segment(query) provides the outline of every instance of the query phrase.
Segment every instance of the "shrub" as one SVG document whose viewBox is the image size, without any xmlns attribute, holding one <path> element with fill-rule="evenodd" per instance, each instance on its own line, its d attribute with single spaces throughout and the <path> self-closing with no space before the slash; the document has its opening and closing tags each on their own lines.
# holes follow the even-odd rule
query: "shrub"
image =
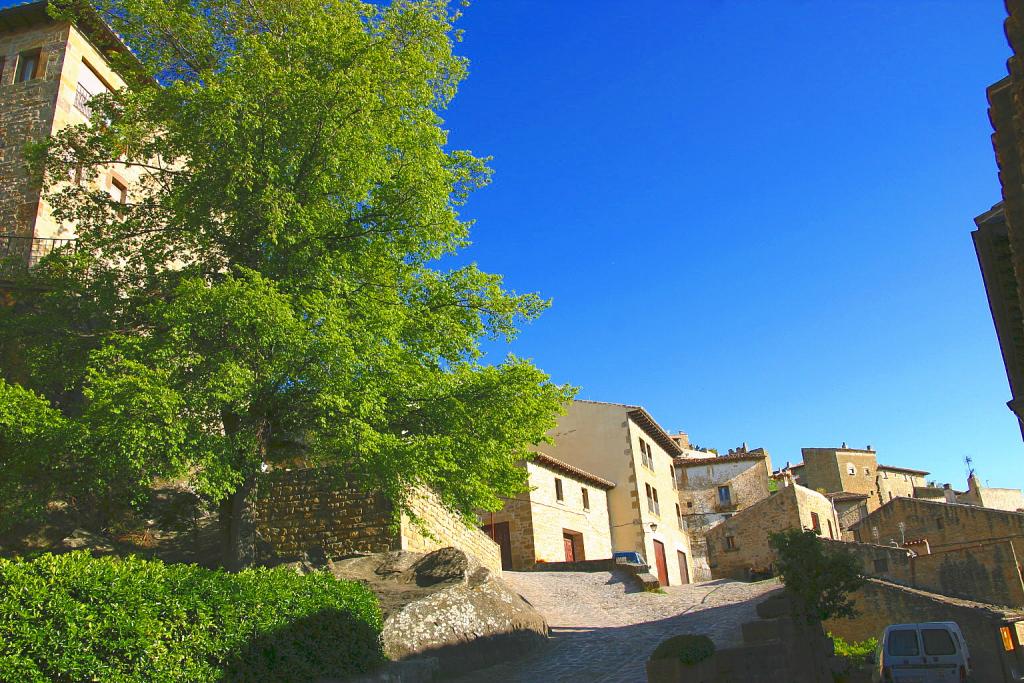
<svg viewBox="0 0 1024 683">
<path fill-rule="evenodd" d="M 787 589 L 796 599 L 809 620 L 826 620 L 830 618 L 853 618 L 858 614 L 848 595 L 859 588 L 864 582 L 860 561 L 846 549 L 838 546 L 824 546 L 815 532 L 795 529 L 770 534 L 769 542 L 777 557 L 776 567 Z"/>
<path fill-rule="evenodd" d="M 83 551 L 58 556 L 46 554 L 29 561 L 0 560 L 0 681 L 116 681 L 135 682 L 250 680 L 304 681 L 363 672 L 382 662 L 380 607 L 373 593 L 359 583 L 339 581 L 324 572 L 301 576 L 285 568 L 248 570 L 235 574 L 188 565 L 172 565 L 136 558 L 94 558 Z"/>
<path fill-rule="evenodd" d="M 858 642 L 847 642 L 840 637 L 830 633 L 829 636 L 833 641 L 835 655 L 843 659 L 849 666 L 858 667 L 868 663 L 870 655 L 876 650 L 878 643 L 876 638 L 870 638 L 866 640 Z"/>
<path fill-rule="evenodd" d="M 667 639 L 659 644 L 651 656 L 651 659 L 676 659 L 685 664 L 696 664 L 709 658 L 715 653 L 715 647 L 713 642 L 707 635 L 679 635 Z"/>
</svg>

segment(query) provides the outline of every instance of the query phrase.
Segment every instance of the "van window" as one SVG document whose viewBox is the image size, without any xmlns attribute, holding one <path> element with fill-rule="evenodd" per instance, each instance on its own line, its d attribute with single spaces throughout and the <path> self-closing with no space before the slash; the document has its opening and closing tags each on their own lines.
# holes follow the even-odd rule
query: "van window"
<svg viewBox="0 0 1024 683">
<path fill-rule="evenodd" d="M 915 656 L 919 655 L 919 650 L 916 630 L 894 630 L 889 633 L 888 648 L 888 654 L 895 656 Z"/>
<path fill-rule="evenodd" d="M 926 655 L 952 655 L 956 654 L 956 647 L 949 633 L 946 629 L 922 629 L 922 639 Z"/>
</svg>

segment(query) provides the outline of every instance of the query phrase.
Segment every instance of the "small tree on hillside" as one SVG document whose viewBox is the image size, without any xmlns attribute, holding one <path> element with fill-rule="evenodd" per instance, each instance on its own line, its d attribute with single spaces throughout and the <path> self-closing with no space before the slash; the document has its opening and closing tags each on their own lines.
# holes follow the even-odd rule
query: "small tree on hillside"
<svg viewBox="0 0 1024 683">
<path fill-rule="evenodd" d="M 770 545 L 776 553 L 776 566 L 786 587 L 797 601 L 799 606 L 809 619 L 826 620 L 830 618 L 854 618 L 858 613 L 848 595 L 862 586 L 864 579 L 859 560 L 846 549 L 822 543 L 814 531 L 788 529 L 770 535 Z"/>
</svg>

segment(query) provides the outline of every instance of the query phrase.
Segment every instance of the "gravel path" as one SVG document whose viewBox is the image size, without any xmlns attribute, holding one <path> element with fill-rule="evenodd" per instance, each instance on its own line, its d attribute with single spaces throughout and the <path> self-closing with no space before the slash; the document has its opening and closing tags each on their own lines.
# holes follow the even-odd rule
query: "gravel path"
<svg viewBox="0 0 1024 683">
<path fill-rule="evenodd" d="M 617 572 L 578 573 L 574 572 L 503 572 L 503 578 L 533 604 L 546 618 L 551 630 L 551 640 L 535 653 L 516 661 L 474 672 L 457 680 L 461 682 L 525 683 L 568 682 L 605 683 L 646 680 L 644 665 L 651 652 L 664 638 L 683 633 L 706 633 L 722 648 L 740 642 L 740 624 L 756 618 L 754 607 L 761 597 L 780 586 L 776 580 L 748 583 L 719 580 L 700 584 L 667 587 L 664 595 L 634 591 L 628 577 Z"/>
</svg>

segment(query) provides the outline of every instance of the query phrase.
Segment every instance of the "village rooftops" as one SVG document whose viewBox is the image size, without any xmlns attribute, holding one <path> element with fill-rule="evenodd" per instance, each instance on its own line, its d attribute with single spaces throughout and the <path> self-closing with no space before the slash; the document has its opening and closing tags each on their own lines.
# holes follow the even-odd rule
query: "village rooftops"
<svg viewBox="0 0 1024 683">
<path fill-rule="evenodd" d="M 535 453 L 532 459 L 535 462 L 552 470 L 560 472 L 568 476 L 573 477 L 585 481 L 605 490 L 609 490 L 615 487 L 615 483 L 602 478 L 557 459 L 541 453 Z"/>
</svg>

